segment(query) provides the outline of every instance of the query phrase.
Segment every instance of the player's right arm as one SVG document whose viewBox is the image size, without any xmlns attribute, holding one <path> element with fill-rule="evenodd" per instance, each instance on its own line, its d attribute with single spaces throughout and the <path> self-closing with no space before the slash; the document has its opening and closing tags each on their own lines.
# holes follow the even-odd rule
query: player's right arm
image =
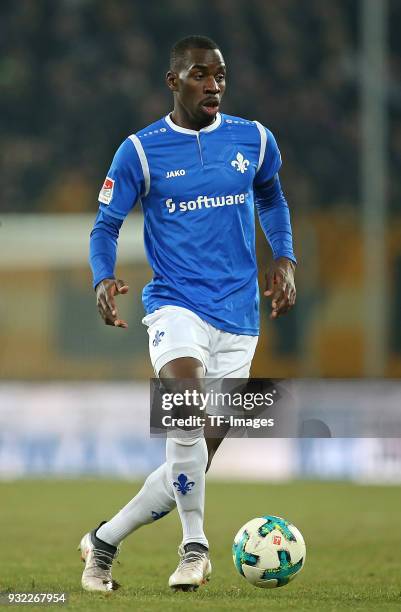
<svg viewBox="0 0 401 612">
<path fill-rule="evenodd" d="M 128 327 L 127 323 L 118 317 L 118 313 L 114 297 L 119 294 L 124 294 L 128 292 L 128 285 L 123 281 L 115 278 L 115 269 L 119 231 L 126 216 L 146 189 L 144 173 L 138 151 L 142 148 L 138 138 L 133 137 L 125 140 L 116 152 L 111 166 L 99 195 L 99 209 L 90 238 L 90 264 L 93 276 L 93 285 L 96 291 L 97 305 L 100 314 L 106 325 L 110 325 L 124 328 Z"/>
</svg>

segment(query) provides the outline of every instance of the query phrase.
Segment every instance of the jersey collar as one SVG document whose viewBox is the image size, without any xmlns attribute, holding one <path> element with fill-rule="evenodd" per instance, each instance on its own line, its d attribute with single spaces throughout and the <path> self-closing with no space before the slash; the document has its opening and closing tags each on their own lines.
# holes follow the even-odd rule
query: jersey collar
<svg viewBox="0 0 401 612">
<path fill-rule="evenodd" d="M 175 124 L 171 119 L 169 114 L 165 117 L 165 121 L 172 130 L 186 134 L 197 135 L 202 132 L 210 132 L 216 129 L 221 125 L 222 121 L 221 114 L 217 112 L 214 122 L 198 131 L 181 127 Z"/>
</svg>

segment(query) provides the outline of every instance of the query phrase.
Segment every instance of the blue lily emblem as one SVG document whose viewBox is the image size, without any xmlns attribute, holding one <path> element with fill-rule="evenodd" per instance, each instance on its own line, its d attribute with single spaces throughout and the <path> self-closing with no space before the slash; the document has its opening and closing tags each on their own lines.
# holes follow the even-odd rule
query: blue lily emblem
<svg viewBox="0 0 401 612">
<path fill-rule="evenodd" d="M 164 333 L 166 332 L 157 330 L 155 334 L 155 337 L 153 341 L 153 346 L 156 347 L 160 344 L 162 337 L 166 334 Z"/>
<path fill-rule="evenodd" d="M 174 481 L 173 484 L 177 491 L 185 495 L 192 490 L 192 489 L 195 484 L 196 483 L 192 481 L 188 481 L 188 477 L 184 474 L 183 473 L 178 475 L 177 481 Z"/>
<path fill-rule="evenodd" d="M 155 511 L 151 511 L 152 517 L 154 521 L 158 520 L 168 514 L 168 511 L 163 511 L 159 512 L 159 513 Z"/>
</svg>

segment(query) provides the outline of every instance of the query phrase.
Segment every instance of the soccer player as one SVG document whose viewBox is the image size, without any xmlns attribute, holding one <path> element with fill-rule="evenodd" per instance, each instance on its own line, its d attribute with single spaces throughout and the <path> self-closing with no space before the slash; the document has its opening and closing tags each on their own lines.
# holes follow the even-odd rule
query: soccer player
<svg viewBox="0 0 401 612">
<path fill-rule="evenodd" d="M 255 247 L 255 208 L 273 254 L 273 264 L 267 275 L 265 295 L 271 299 L 271 318 L 276 319 L 295 304 L 294 270 L 295 266 L 289 210 L 277 176 L 282 162 L 273 134 L 259 122 L 219 113 L 226 84 L 226 68 L 221 51 L 210 38 L 190 35 L 176 43 L 172 49 L 166 82 L 174 97 L 173 111 L 125 140 L 117 151 L 99 195 L 100 206 L 90 241 L 90 258 L 99 312 L 105 324 L 127 329 L 127 323 L 119 317 L 114 297 L 128 292 L 128 285 L 114 275 L 119 229 L 130 210 L 140 201 L 143 209 L 145 250 L 154 275 L 142 292 L 146 314 L 143 323 L 148 327 L 150 358 L 156 375 L 163 380 L 217 378 L 248 378 L 259 332 L 259 296 Z M 166 462 L 148 477 L 139 493 L 109 521 L 103 523 L 82 538 L 80 547 L 85 566 L 82 578 L 83 589 L 107 592 L 119 586 L 112 580 L 111 567 L 122 540 L 141 526 L 158 519 L 177 506 L 183 531 L 179 565 L 168 581 L 174 589 L 194 590 L 210 577 L 209 544 L 203 529 L 205 472 L 221 440 L 200 435 L 198 429 L 180 436 L 179 430 L 166 441 Z"/>
</svg>

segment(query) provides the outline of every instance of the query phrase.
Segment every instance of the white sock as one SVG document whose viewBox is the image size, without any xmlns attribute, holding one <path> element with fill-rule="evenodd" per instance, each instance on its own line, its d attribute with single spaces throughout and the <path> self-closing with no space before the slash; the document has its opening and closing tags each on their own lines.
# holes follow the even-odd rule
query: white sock
<svg viewBox="0 0 401 612">
<path fill-rule="evenodd" d="M 183 543 L 196 542 L 208 547 L 208 543 L 203 529 L 205 494 L 205 473 L 208 457 L 206 442 L 204 438 L 199 436 L 199 430 L 195 437 L 182 439 L 167 437 L 166 453 L 168 476 L 174 488 L 174 493 L 183 529 Z"/>
<path fill-rule="evenodd" d="M 125 537 L 143 525 L 153 522 L 166 514 L 176 506 L 176 502 L 172 488 L 171 480 L 167 477 L 167 464 L 165 463 L 149 475 L 142 488 L 135 497 L 110 520 L 99 528 L 96 535 L 100 539 L 114 546 L 118 546 Z"/>
</svg>

